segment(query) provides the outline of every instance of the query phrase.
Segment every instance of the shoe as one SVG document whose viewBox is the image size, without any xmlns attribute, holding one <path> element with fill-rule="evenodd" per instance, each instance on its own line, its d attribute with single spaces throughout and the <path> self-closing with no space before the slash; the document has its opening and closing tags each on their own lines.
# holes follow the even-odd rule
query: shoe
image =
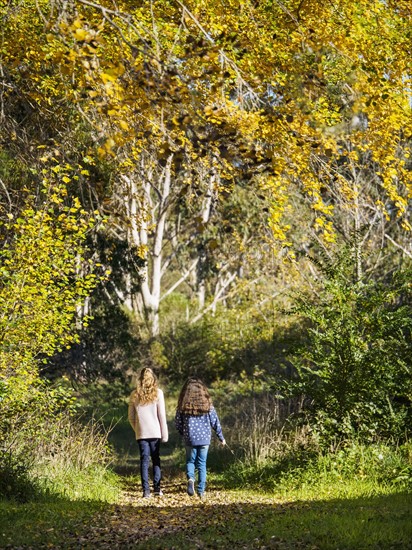
<svg viewBox="0 0 412 550">
<path fill-rule="evenodd" d="M 205 498 L 205 494 L 203 493 L 199 493 L 198 496 L 200 500 L 204 500 Z"/>
<path fill-rule="evenodd" d="M 189 496 L 193 496 L 194 494 L 194 481 L 193 479 L 189 479 L 188 481 L 187 488 L 187 493 Z"/>
<path fill-rule="evenodd" d="M 143 498 L 151 498 L 151 496 L 150 492 L 146 491 L 143 493 Z"/>
<path fill-rule="evenodd" d="M 155 490 L 154 493 L 154 495 L 158 497 L 161 497 L 165 494 L 161 491 L 163 490 L 158 489 L 160 490 Z"/>
</svg>

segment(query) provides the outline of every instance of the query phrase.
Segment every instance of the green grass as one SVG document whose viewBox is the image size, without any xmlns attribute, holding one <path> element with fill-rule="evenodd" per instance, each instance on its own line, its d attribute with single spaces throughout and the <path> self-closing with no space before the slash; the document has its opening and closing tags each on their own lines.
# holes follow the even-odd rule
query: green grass
<svg viewBox="0 0 412 550">
<path fill-rule="evenodd" d="M 59 468 L 58 464 L 46 470 L 43 476 L 41 471 L 37 469 L 39 492 L 35 501 L 23 503 L 0 501 L 0 549 L 10 544 L 12 548 L 27 545 L 35 548 L 41 545 L 53 548 L 64 544 L 66 537 L 73 539 L 80 538 L 88 532 L 90 521 L 109 506 L 119 500 L 121 492 L 121 484 L 118 476 L 106 468 L 96 465 L 83 469 L 79 469 L 71 467 Z"/>
<path fill-rule="evenodd" d="M 67 536 L 71 539 L 80 540 L 83 534 L 87 531 L 89 523 L 104 507 L 103 503 L 90 501 L 73 501 L 57 500 L 39 501 L 23 504 L 17 504 L 10 502 L 0 501 L 0 548 L 11 547 L 18 547 L 25 545 L 36 548 L 42 545 L 46 547 L 53 548 L 64 543 Z"/>
<path fill-rule="evenodd" d="M 228 488 L 238 487 L 251 488 L 257 487 L 262 488 L 266 491 L 281 490 L 288 491 L 302 489 L 304 493 L 315 485 L 317 492 L 320 487 L 345 487 L 353 482 L 359 484 L 379 487 L 388 486 L 397 492 L 412 490 L 412 447 L 410 442 L 400 446 L 385 444 L 366 445 L 354 442 L 335 452 L 316 451 L 300 452 L 292 448 L 285 453 L 280 452 L 260 464 L 251 464 L 241 460 L 225 460 L 225 469 L 222 473 L 222 483 Z"/>
<path fill-rule="evenodd" d="M 298 499 L 296 495 L 281 495 L 247 491 L 219 491 L 212 476 L 208 501 L 200 503 L 196 498 L 188 502 L 183 492 L 173 496 L 173 500 L 165 500 L 158 504 L 132 506 L 125 504 L 110 505 L 91 501 L 74 501 L 60 500 L 17 505 L 0 501 L 0 547 L 41 546 L 68 548 L 120 547 L 130 541 L 127 530 L 146 526 L 155 518 L 164 518 L 162 528 L 168 532 L 164 535 L 154 526 L 147 539 L 126 547 L 139 549 L 208 548 L 260 548 L 264 547 L 284 549 L 305 548 L 331 550 L 345 550 L 412 548 L 412 495 L 407 493 L 391 493 L 389 488 L 381 488 L 381 494 L 364 494 L 373 490 L 367 485 L 352 485 L 346 489 L 329 487 L 317 494 L 313 491 L 308 492 L 305 499 Z M 114 513 L 115 521 L 110 523 Z"/>
<path fill-rule="evenodd" d="M 125 479 L 129 490 L 135 490 L 131 500 L 119 500 L 115 503 L 102 493 L 99 497 L 107 501 L 97 501 L 87 493 L 87 478 L 77 478 L 78 487 L 84 484 L 84 492 L 75 494 L 71 488 L 65 498 L 22 504 L 0 502 L 0 548 L 20 546 L 74 548 L 100 548 L 123 547 L 140 549 L 207 548 L 271 548 L 286 549 L 305 548 L 331 550 L 359 550 L 412 549 L 412 495 L 388 483 L 379 483 L 376 478 L 364 479 L 349 478 L 331 481 L 329 475 L 309 483 L 307 475 L 288 479 L 288 484 L 272 484 L 272 490 L 252 488 L 234 489 L 234 480 L 227 479 L 229 471 L 223 472 L 221 461 L 227 456 L 218 447 L 212 450 L 209 474 L 208 497 L 204 503 L 187 497 L 184 491 L 184 471 L 180 469 L 184 464 L 179 453 L 170 455 L 172 463 L 164 469 L 166 495 L 163 500 L 147 503 L 139 502 L 140 480 L 137 472 Z M 220 461 L 220 468 L 213 468 Z M 140 539 L 144 531 L 145 541 Z"/>
<path fill-rule="evenodd" d="M 67 466 L 63 468 L 58 464 L 44 469 L 43 476 L 40 469 L 37 470 L 40 482 L 45 493 L 51 495 L 56 498 L 61 498 L 80 501 L 81 500 L 111 503 L 115 502 L 119 499 L 121 492 L 121 486 L 118 476 L 109 469 L 101 466 L 95 465 L 83 469 Z"/>
</svg>

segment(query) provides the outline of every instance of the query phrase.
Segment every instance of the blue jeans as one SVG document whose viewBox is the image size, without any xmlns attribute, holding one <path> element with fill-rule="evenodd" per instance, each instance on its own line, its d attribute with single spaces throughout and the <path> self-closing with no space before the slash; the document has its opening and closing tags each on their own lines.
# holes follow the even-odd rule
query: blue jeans
<svg viewBox="0 0 412 550">
<path fill-rule="evenodd" d="M 186 469 L 187 479 L 191 479 L 195 480 L 195 470 L 198 470 L 198 479 L 197 492 L 200 496 L 204 493 L 206 486 L 207 471 L 206 466 L 209 445 L 202 446 L 186 446 Z"/>
<path fill-rule="evenodd" d="M 160 456 L 159 452 L 160 448 L 160 439 L 156 438 L 157 439 L 139 439 L 138 442 L 140 453 L 140 469 L 142 486 L 144 493 L 150 492 L 149 475 L 149 463 L 151 458 L 153 466 L 153 481 L 154 491 L 156 492 L 160 490 L 161 473 L 160 460 Z"/>
</svg>

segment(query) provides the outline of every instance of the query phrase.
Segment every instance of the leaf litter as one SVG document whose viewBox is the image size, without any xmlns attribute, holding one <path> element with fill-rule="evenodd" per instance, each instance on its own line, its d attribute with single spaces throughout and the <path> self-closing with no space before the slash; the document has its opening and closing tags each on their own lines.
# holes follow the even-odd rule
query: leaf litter
<svg viewBox="0 0 412 550">
<path fill-rule="evenodd" d="M 268 495 L 248 494 L 235 491 L 227 491 L 210 487 L 204 499 L 187 495 L 185 483 L 173 483 L 164 486 L 164 497 L 153 496 L 149 499 L 141 497 L 141 491 L 138 483 L 133 486 L 126 480 L 127 485 L 123 493 L 122 500 L 118 504 L 109 506 L 101 513 L 95 516 L 82 535 L 72 540 L 67 539 L 64 545 L 54 548 L 109 549 L 123 550 L 148 547 L 173 550 L 175 546 L 167 546 L 167 537 L 171 535 L 182 534 L 188 544 L 183 547 L 200 548 L 232 548 L 237 541 L 231 541 L 227 533 L 227 526 L 235 524 L 246 526 L 250 533 L 250 538 L 246 546 L 241 541 L 238 548 L 267 548 L 288 549 L 292 548 L 289 543 L 277 537 L 271 537 L 270 542 L 263 543 L 258 534 L 260 530 L 258 507 L 270 507 L 274 514 L 282 513 L 293 505 L 287 503 L 283 503 Z M 216 535 L 212 543 L 204 543 L 200 534 L 207 528 L 213 528 Z M 293 548 L 316 548 L 312 546 L 301 546 L 295 541 Z"/>
</svg>

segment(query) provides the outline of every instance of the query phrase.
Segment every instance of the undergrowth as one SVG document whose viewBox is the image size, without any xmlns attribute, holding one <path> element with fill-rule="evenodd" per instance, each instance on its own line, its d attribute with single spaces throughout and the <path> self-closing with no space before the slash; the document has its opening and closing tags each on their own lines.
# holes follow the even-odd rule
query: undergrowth
<svg viewBox="0 0 412 550">
<path fill-rule="evenodd" d="M 275 455 L 258 464 L 241 460 L 233 461 L 221 478 L 223 484 L 231 487 L 252 488 L 259 488 L 279 494 L 286 494 L 297 491 L 305 493 L 306 489 L 309 493 L 322 487 L 327 493 L 330 488 L 340 486 L 348 488 L 351 484 L 363 486 L 366 492 L 373 492 L 378 486 L 380 492 L 385 486 L 396 491 L 412 490 L 412 443 L 407 443 L 400 446 L 392 446 L 384 443 L 369 445 L 351 442 L 334 451 L 321 451 L 314 453 L 312 449 L 306 453 L 300 450 L 289 449 L 288 453 Z"/>
<path fill-rule="evenodd" d="M 94 418 L 86 419 L 73 404 L 72 394 L 68 388 L 59 387 L 57 391 L 46 386 L 33 389 L 29 402 L 19 408 L 10 407 L 0 423 L 0 498 L 22 503 L 34 500 L 52 500 L 58 498 L 93 501 L 114 502 L 120 495 L 120 486 L 118 478 L 109 468 L 114 456 L 113 450 L 108 441 L 110 429 L 100 420 Z"/>
</svg>

